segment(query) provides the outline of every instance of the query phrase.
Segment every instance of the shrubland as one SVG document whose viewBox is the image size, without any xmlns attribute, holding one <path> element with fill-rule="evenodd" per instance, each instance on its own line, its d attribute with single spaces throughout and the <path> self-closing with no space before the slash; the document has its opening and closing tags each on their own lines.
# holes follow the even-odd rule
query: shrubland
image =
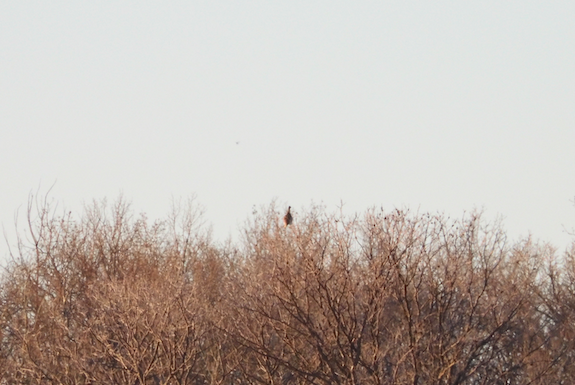
<svg viewBox="0 0 575 385">
<path fill-rule="evenodd" d="M 28 224 L 3 271 L 0 284 L 0 384 L 457 384 L 575 384 L 575 247 L 559 255 L 551 246 L 526 239 L 510 242 L 500 225 L 484 222 L 478 214 L 468 214 L 456 220 L 437 215 L 372 209 L 350 218 L 315 206 L 297 214 L 291 227 L 280 226 L 281 214 L 273 203 L 249 219 L 238 242 L 216 243 L 203 223 L 202 212 L 194 202 L 176 209 L 164 220 L 151 223 L 143 216 L 135 216 L 125 202 L 110 206 L 94 202 L 78 220 L 69 215 L 58 215 L 46 203 L 29 209 Z"/>
</svg>

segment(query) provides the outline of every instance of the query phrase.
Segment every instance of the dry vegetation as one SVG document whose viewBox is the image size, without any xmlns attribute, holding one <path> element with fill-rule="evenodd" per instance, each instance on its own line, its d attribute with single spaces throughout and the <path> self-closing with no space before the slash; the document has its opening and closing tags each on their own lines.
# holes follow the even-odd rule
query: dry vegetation
<svg viewBox="0 0 575 385">
<path fill-rule="evenodd" d="M 499 227 L 485 224 L 474 214 L 456 221 L 437 216 L 370 210 L 363 217 L 348 218 L 316 208 L 300 214 L 288 228 L 279 225 L 280 214 L 273 204 L 246 224 L 243 241 L 234 245 L 215 245 L 202 225 L 202 215 L 193 202 L 164 221 L 151 224 L 143 217 L 134 219 L 127 205 L 120 203 L 111 208 L 95 203 L 79 220 L 57 216 L 46 204 L 29 211 L 29 227 L 4 271 L 0 285 L 0 384 L 467 384 L 575 384 L 575 253 L 556 256 L 553 249 L 527 240 L 510 244 Z"/>
</svg>

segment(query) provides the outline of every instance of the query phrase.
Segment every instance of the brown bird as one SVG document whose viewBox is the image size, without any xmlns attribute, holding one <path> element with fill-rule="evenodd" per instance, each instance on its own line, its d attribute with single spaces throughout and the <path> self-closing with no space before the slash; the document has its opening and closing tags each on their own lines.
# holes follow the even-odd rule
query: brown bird
<svg viewBox="0 0 575 385">
<path fill-rule="evenodd" d="M 290 212 L 291 206 L 289 206 L 286 214 L 283 219 L 285 227 L 286 227 L 292 223 L 293 219 L 293 218 Z"/>
</svg>

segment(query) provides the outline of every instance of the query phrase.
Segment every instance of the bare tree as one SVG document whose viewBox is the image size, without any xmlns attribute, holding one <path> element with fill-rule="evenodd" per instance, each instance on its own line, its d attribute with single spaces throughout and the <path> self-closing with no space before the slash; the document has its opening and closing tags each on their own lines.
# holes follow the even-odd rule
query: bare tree
<svg viewBox="0 0 575 385">
<path fill-rule="evenodd" d="M 549 345 L 543 334 L 549 321 L 538 309 L 539 300 L 535 289 L 540 283 L 540 263 L 549 256 L 528 242 L 510 248 L 502 231 L 498 227 L 486 228 L 475 214 L 460 221 L 448 221 L 438 216 L 412 216 L 400 211 L 388 214 L 369 212 L 363 222 L 314 212 L 298 226 L 298 232 L 286 234 L 274 227 L 275 212 L 271 212 L 255 224 L 248 240 L 249 252 L 233 303 L 237 305 L 238 341 L 255 353 L 250 370 L 253 381 L 261 383 L 280 383 L 286 376 L 306 383 L 375 384 L 401 384 L 536 383 L 558 362 L 541 354 Z"/>
<path fill-rule="evenodd" d="M 246 226 L 243 243 L 215 245 L 203 222 L 201 209 L 192 201 L 183 206 L 176 203 L 168 220 L 151 223 L 143 216 L 135 217 L 126 203 L 94 203 L 78 221 L 69 214 L 59 216 L 43 201 L 36 208 L 30 203 L 27 233 L 19 239 L 19 249 L 5 270 L 0 285 L 0 384 L 286 384 L 538 384 L 574 382 L 575 248 L 558 259 L 553 248 L 528 239 L 510 243 L 500 226 L 483 222 L 477 213 L 457 220 L 399 210 L 389 212 L 373 209 L 361 217 L 330 214 L 320 207 L 313 207 L 286 231 L 278 221 L 282 214 L 272 205 L 253 217 Z"/>
</svg>

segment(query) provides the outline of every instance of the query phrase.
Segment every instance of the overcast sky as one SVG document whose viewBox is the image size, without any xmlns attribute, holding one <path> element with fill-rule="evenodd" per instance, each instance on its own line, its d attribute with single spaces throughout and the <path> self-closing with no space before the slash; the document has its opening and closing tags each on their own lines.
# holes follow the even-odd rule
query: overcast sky
<svg viewBox="0 0 575 385">
<path fill-rule="evenodd" d="M 136 212 L 146 212 L 152 219 L 166 216 L 172 199 L 196 194 L 218 239 L 234 236 L 255 207 L 277 200 L 280 207 L 294 206 L 297 213 L 315 201 L 334 211 L 342 201 L 347 212 L 361 212 L 373 206 L 389 209 L 406 207 L 460 217 L 463 212 L 483 207 L 488 220 L 502 215 L 507 232 L 514 238 L 530 234 L 563 249 L 572 238 L 563 230 L 575 228 L 575 2 L 571 1 L 193 1 L 0 1 L 0 221 L 11 238 L 16 210 L 23 214 L 29 193 L 54 187 L 49 195 L 63 207 L 79 215 L 84 203 L 103 198 L 113 201 L 122 193 Z"/>
</svg>

